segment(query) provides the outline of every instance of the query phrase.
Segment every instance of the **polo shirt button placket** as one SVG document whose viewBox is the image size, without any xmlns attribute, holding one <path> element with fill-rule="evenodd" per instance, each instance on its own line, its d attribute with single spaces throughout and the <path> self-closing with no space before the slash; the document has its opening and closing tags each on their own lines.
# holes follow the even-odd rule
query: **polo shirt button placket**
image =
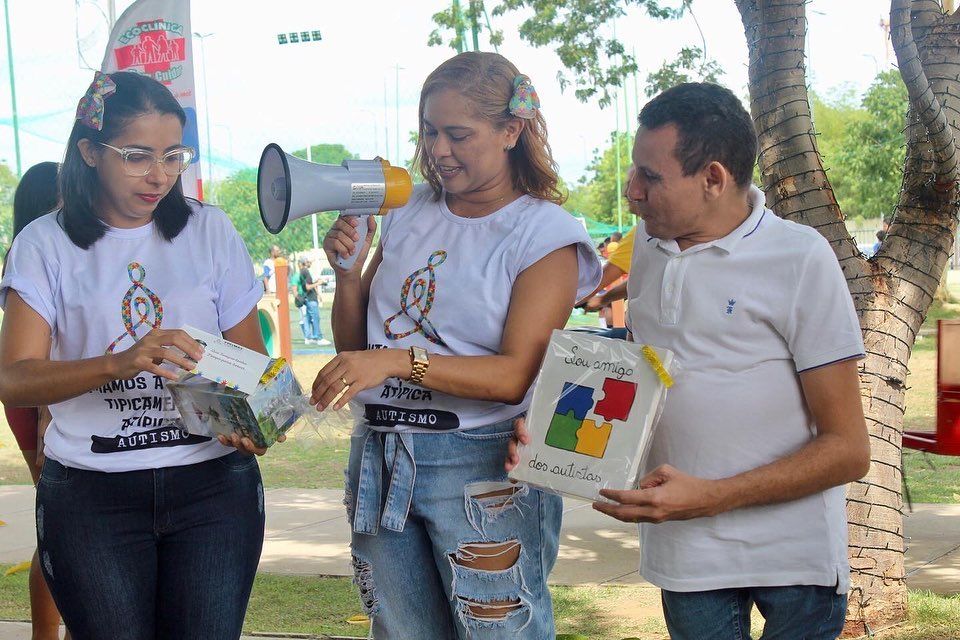
<svg viewBox="0 0 960 640">
<path fill-rule="evenodd" d="M 679 300 L 679 285 L 678 280 L 682 275 L 683 268 L 682 255 L 674 255 L 668 261 L 665 268 L 663 285 L 661 293 L 661 306 L 660 323 L 666 325 L 674 325 L 678 322 Z"/>
</svg>

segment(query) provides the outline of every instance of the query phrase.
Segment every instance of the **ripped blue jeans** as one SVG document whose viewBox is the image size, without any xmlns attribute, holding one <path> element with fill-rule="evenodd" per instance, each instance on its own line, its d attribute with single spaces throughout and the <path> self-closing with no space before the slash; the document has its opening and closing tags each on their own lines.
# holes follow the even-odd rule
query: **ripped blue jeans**
<svg viewBox="0 0 960 640">
<path fill-rule="evenodd" d="M 352 549 L 355 576 L 364 610 L 372 619 L 371 634 L 375 639 L 554 639 L 554 621 L 547 579 L 557 557 L 562 508 L 561 499 L 523 484 L 507 483 L 503 465 L 513 428 L 511 420 L 463 432 L 425 433 L 380 433 L 359 426 L 352 437 L 345 503 L 353 526 Z"/>
</svg>

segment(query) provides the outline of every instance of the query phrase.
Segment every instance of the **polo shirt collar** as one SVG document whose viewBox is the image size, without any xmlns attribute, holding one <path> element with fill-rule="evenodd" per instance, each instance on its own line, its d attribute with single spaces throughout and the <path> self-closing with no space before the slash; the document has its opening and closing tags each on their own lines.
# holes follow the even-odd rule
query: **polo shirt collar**
<svg viewBox="0 0 960 640">
<path fill-rule="evenodd" d="M 745 220 L 739 226 L 726 236 L 691 248 L 693 252 L 707 249 L 711 247 L 716 247 L 727 253 L 732 253 L 741 240 L 750 236 L 757 230 L 767 212 L 765 205 L 765 195 L 757 186 L 751 185 L 748 192 L 748 201 L 751 207 L 751 212 Z M 680 253 L 679 248 L 675 240 L 663 240 L 650 237 L 648 241 L 655 240 L 659 247 L 671 253 Z"/>
</svg>

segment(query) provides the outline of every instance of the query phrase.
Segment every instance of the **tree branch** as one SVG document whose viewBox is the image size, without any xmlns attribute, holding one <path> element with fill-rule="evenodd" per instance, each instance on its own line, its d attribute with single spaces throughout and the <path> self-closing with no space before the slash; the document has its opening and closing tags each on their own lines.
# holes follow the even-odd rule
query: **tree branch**
<svg viewBox="0 0 960 640">
<path fill-rule="evenodd" d="M 928 135 L 936 164 L 937 183 L 953 184 L 957 180 L 958 168 L 957 151 L 953 131 L 944 112 L 940 101 L 935 94 L 923 68 L 911 25 L 911 0 L 892 0 L 890 16 L 891 37 L 902 77 L 906 85 L 913 109 Z"/>
</svg>

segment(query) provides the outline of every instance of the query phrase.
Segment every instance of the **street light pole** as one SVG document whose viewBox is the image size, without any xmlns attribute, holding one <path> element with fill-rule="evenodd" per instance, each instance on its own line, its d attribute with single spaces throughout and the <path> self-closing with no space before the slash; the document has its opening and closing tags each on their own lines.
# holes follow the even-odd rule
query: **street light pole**
<svg viewBox="0 0 960 640">
<path fill-rule="evenodd" d="M 378 155 L 378 133 L 377 116 L 372 110 L 363 108 L 362 107 L 361 111 L 368 113 L 371 117 L 373 124 L 373 152 L 375 156 Z"/>
<path fill-rule="evenodd" d="M 17 110 L 17 105 L 15 83 L 15 74 L 13 56 L 10 24 L 8 4 L 8 0 L 4 0 L 4 14 L 6 31 L 7 49 L 12 108 L 12 119 L 14 136 L 16 163 L 16 171 L 18 178 L 22 175 L 21 153 L 20 149 L 19 130 L 19 122 Z"/>
<path fill-rule="evenodd" d="M 206 143 L 208 170 L 208 178 L 212 184 L 213 180 L 211 136 L 209 115 L 210 111 L 209 105 L 210 101 L 207 82 L 206 71 L 206 56 L 204 44 L 204 39 L 214 34 L 210 33 L 202 34 L 195 32 L 192 34 L 199 40 L 202 56 L 202 66 L 201 64 L 205 103 L 205 115 Z"/>
<path fill-rule="evenodd" d="M 385 157 L 389 162 L 390 156 L 389 132 L 388 121 L 387 80 L 384 76 L 384 124 L 385 146 Z"/>
<path fill-rule="evenodd" d="M 318 221 L 316 212 L 311 215 L 313 249 L 316 250 L 319 248 Z M 306 148 L 306 159 L 308 162 L 312 162 L 312 143 L 308 142 Z"/>
<path fill-rule="evenodd" d="M 396 122 L 396 166 L 400 166 L 401 161 L 400 156 L 400 126 L 399 103 L 399 71 L 403 68 L 396 64 L 395 67 L 396 74 L 395 89 L 395 100 Z"/>
</svg>

